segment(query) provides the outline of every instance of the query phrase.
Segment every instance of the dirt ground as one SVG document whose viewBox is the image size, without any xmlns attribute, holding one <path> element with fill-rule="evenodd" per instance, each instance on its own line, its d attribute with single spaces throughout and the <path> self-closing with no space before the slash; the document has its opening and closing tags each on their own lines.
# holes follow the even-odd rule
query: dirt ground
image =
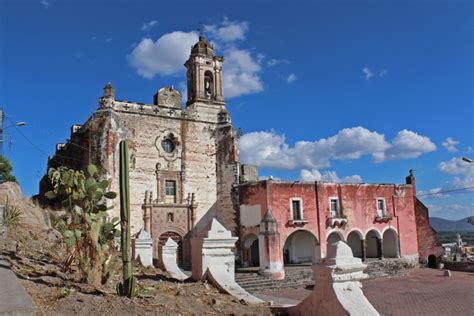
<svg viewBox="0 0 474 316">
<path fill-rule="evenodd" d="M 221 293 L 213 286 L 204 282 L 189 282 L 181 283 L 170 280 L 166 274 L 158 269 L 148 268 L 135 268 L 135 275 L 137 279 L 136 297 L 132 299 L 117 296 L 115 292 L 115 285 L 121 280 L 121 270 L 117 269 L 109 282 L 99 289 L 78 282 L 76 273 L 64 273 L 61 268 L 66 256 L 66 250 L 57 231 L 29 225 L 22 225 L 9 232 L 7 240 L 0 238 L 0 257 L 17 276 L 36 304 L 39 315 L 126 315 L 136 314 L 183 315 L 224 314 L 229 315 L 272 315 L 269 307 L 265 305 L 248 305 L 244 302 L 240 302 L 229 295 Z"/>
</svg>

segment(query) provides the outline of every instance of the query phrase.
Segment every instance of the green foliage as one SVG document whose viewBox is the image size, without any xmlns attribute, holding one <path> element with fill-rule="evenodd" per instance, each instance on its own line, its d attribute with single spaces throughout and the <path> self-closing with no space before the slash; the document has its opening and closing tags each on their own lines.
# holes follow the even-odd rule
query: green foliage
<svg viewBox="0 0 474 316">
<path fill-rule="evenodd" d="M 130 211 L 129 188 L 129 166 L 128 147 L 126 141 L 120 141 L 120 201 L 121 217 L 120 221 L 121 227 L 121 245 L 123 269 L 123 281 L 124 282 L 117 284 L 117 294 L 120 296 L 125 296 L 132 298 L 135 294 L 136 279 L 133 275 L 130 247 L 131 236 L 130 235 Z"/>
<path fill-rule="evenodd" d="M 12 173 L 13 168 L 11 162 L 4 156 L 0 156 L 0 184 L 6 182 L 17 182 L 16 178 Z"/>
<path fill-rule="evenodd" d="M 116 193 L 107 190 L 109 184 L 109 180 L 98 180 L 98 168 L 93 165 L 88 165 L 88 176 L 82 171 L 73 170 L 65 167 L 52 168 L 47 172 L 54 190 L 45 193 L 46 198 L 59 200 L 67 210 L 67 214 L 54 220 L 53 225 L 61 231 L 65 242 L 69 249 L 70 255 L 66 262 L 67 268 L 70 264 L 77 263 L 83 281 L 98 286 L 102 283 L 105 283 L 110 275 L 109 264 L 114 248 L 114 239 L 119 233 L 117 228 L 119 221 L 115 218 L 110 223 L 106 221 L 108 208 L 107 201 L 116 198 Z"/>
<path fill-rule="evenodd" d="M 22 212 L 18 207 L 11 205 L 9 200 L 7 196 L 6 205 L 5 203 L 2 221 L 4 226 L 9 230 L 17 226 L 20 221 L 22 217 Z"/>
</svg>

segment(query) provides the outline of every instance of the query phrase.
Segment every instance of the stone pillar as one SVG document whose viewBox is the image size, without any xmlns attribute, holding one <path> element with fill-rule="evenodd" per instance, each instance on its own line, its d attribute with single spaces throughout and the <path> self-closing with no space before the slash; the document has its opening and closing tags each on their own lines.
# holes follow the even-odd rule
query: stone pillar
<svg viewBox="0 0 474 316">
<path fill-rule="evenodd" d="M 278 232 L 276 220 L 272 214 L 271 210 L 268 210 L 260 224 L 259 245 L 260 265 L 260 269 L 259 273 L 265 276 L 271 277 L 272 279 L 281 280 L 285 278 L 285 274 L 282 250 L 280 246 L 280 236 Z"/>
<path fill-rule="evenodd" d="M 383 239 L 381 239 L 377 238 L 378 254 L 379 260 L 382 260 L 384 258 L 383 249 Z"/>
<path fill-rule="evenodd" d="M 153 266 L 153 241 L 150 236 L 148 232 L 142 229 L 136 234 L 132 244 L 133 250 L 133 258 L 139 261 L 144 267 Z"/>
<path fill-rule="evenodd" d="M 211 265 L 214 269 L 223 270 L 233 279 L 235 274 L 235 254 L 232 252 L 238 237 L 232 237 L 232 233 L 214 218 L 211 223 L 210 229 L 207 233 L 207 237 L 201 238 L 198 237 L 191 240 L 192 260 L 192 278 L 195 280 L 201 280 L 206 278 L 208 269 Z"/>
<path fill-rule="evenodd" d="M 361 283 L 359 281 L 368 277 L 363 271 L 367 266 L 361 262 L 361 259 L 353 257 L 351 248 L 344 241 L 339 241 L 329 245 L 327 257 L 323 259 L 320 264 L 313 265 L 313 269 L 315 282 L 315 287 L 310 295 L 302 302 L 296 306 L 288 309 L 288 315 L 325 315 L 338 316 L 355 315 L 374 316 L 379 314 L 363 294 Z"/>
<path fill-rule="evenodd" d="M 145 194 L 145 199 L 143 207 L 144 213 L 144 230 L 150 234 L 151 236 L 151 214 L 152 206 L 151 208 L 152 198 L 152 191 L 146 191 Z"/>
<path fill-rule="evenodd" d="M 362 253 L 362 261 L 365 262 L 366 260 L 366 254 L 367 244 L 365 239 L 361 240 L 362 247 L 361 245 Z"/>
</svg>

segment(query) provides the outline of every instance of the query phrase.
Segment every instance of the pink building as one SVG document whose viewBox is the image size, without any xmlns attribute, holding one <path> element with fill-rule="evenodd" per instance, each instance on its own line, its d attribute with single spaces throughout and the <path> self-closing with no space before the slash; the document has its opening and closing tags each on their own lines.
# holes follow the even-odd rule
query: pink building
<svg viewBox="0 0 474 316">
<path fill-rule="evenodd" d="M 261 273 L 280 279 L 284 278 L 284 265 L 288 263 L 314 263 L 326 255 L 327 245 L 338 240 L 346 241 L 356 256 L 362 258 L 404 258 L 417 262 L 419 258 L 419 241 L 415 206 L 417 202 L 415 180 L 411 173 L 406 179 L 406 184 L 343 184 L 316 182 L 283 182 L 271 180 L 252 182 L 245 182 L 239 185 L 240 236 L 241 261 L 244 266 L 259 266 Z"/>
</svg>

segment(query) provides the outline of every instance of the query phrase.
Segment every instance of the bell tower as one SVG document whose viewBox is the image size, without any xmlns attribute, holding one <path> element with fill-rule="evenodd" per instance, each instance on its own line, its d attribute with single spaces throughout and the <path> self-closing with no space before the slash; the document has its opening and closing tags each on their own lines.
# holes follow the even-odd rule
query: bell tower
<svg viewBox="0 0 474 316">
<path fill-rule="evenodd" d="M 222 86 L 222 66 L 224 59 L 222 56 L 215 56 L 214 48 L 213 45 L 207 42 L 204 36 L 200 36 L 198 42 L 192 47 L 190 56 L 184 65 L 187 69 L 187 83 L 188 99 L 186 104 L 187 106 L 196 102 L 201 102 L 209 104 L 221 105 L 225 105 Z"/>
</svg>

